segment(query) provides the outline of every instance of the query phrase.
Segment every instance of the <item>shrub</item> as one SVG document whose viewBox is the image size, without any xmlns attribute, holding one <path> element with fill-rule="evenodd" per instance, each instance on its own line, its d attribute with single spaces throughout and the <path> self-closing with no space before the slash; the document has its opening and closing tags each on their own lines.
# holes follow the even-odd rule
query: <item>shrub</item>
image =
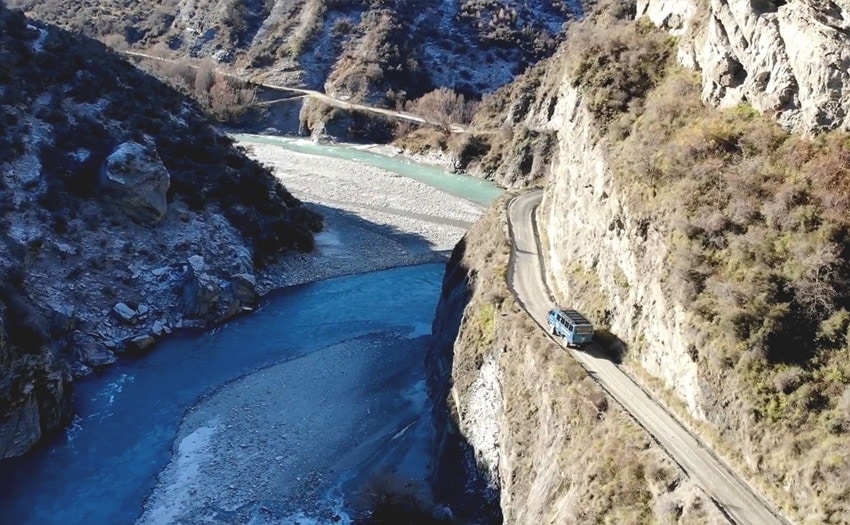
<svg viewBox="0 0 850 525">
<path fill-rule="evenodd" d="M 608 26 L 597 23 L 576 24 L 568 39 L 567 54 L 572 57 L 571 76 L 574 85 L 585 93 L 585 102 L 601 124 L 605 127 L 621 114 L 635 110 L 632 106 L 640 103 L 645 94 L 657 84 L 670 64 L 674 48 L 675 40 L 658 30 L 652 29 L 649 22 L 634 23 L 626 20 L 612 20 Z"/>
<path fill-rule="evenodd" d="M 467 124 L 471 121 L 477 107 L 478 101 L 468 100 L 461 94 L 447 88 L 439 88 L 423 95 L 417 99 L 406 103 L 405 111 L 425 118 L 429 124 L 435 125 L 446 133 L 450 132 L 452 124 Z"/>
</svg>

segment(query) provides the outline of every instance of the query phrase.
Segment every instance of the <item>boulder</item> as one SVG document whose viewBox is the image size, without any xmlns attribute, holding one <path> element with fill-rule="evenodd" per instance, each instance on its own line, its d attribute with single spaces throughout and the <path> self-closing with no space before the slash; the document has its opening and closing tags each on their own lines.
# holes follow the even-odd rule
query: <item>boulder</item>
<svg viewBox="0 0 850 525">
<path fill-rule="evenodd" d="M 146 318 L 149 312 L 150 312 L 150 307 L 145 304 L 140 304 L 137 309 L 140 318 L 142 319 Z"/>
<path fill-rule="evenodd" d="M 125 213 L 134 220 L 145 222 L 159 222 L 165 215 L 167 211 L 166 193 L 170 185 L 170 175 L 155 150 L 133 141 L 123 143 L 116 147 L 103 163 L 100 175 L 100 183 L 107 196 Z"/>
<path fill-rule="evenodd" d="M 152 335 L 148 334 L 141 334 L 131 338 L 127 342 L 127 349 L 133 351 L 141 352 L 149 349 L 155 344 L 156 340 Z"/>
<path fill-rule="evenodd" d="M 186 279 L 183 287 L 181 299 L 181 307 L 186 317 L 193 318 L 199 318 L 207 316 L 215 307 L 218 301 L 221 291 L 218 281 L 213 277 L 195 268 L 203 268 L 203 259 L 199 258 L 201 264 L 192 264 L 191 257 Z"/>
<path fill-rule="evenodd" d="M 120 302 L 115 304 L 113 308 L 113 312 L 121 319 L 127 323 L 131 324 L 135 324 L 138 318 L 139 314 L 136 310 L 130 307 L 126 303 Z"/>
<path fill-rule="evenodd" d="M 73 374 L 78 376 L 85 375 L 95 369 L 114 363 L 116 359 L 115 355 L 103 344 L 90 335 L 78 332 L 71 336 L 70 345 L 70 363 Z"/>
<path fill-rule="evenodd" d="M 230 288 L 234 296 L 244 305 L 254 304 L 258 298 L 258 294 L 256 288 L 256 280 L 254 276 L 250 274 L 237 274 L 232 277 L 230 281 Z"/>
</svg>

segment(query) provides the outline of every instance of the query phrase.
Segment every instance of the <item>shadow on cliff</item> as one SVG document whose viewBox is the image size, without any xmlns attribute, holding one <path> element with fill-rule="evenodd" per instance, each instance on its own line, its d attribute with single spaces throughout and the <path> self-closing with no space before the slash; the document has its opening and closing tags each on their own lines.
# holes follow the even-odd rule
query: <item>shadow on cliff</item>
<svg viewBox="0 0 850 525">
<path fill-rule="evenodd" d="M 596 358 L 601 359 L 608 360 L 618 365 L 622 364 L 624 357 L 628 351 L 628 345 L 621 339 L 606 328 L 596 328 L 594 335 L 595 343 L 590 346 L 584 348 L 582 351 Z"/>
<path fill-rule="evenodd" d="M 432 413 L 436 434 L 433 457 L 434 461 L 432 487 L 435 499 L 449 507 L 455 517 L 462 521 L 483 524 L 501 524 L 503 520 L 500 505 L 500 491 L 484 472 L 479 469 L 473 449 L 457 427 L 457 416 L 448 402 L 452 385 L 452 371 L 454 355 L 454 343 L 459 333 L 465 308 L 471 297 L 470 276 L 473 270 L 463 264 L 467 237 L 463 237 L 453 250 L 444 275 L 441 294 L 432 328 L 432 345 L 426 357 L 426 369 L 429 397 L 433 400 Z"/>
</svg>

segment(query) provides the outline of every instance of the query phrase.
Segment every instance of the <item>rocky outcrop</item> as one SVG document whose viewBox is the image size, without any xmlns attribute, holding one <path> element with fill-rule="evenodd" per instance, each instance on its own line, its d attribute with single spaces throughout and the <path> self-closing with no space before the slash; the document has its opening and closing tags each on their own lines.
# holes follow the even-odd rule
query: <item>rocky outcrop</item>
<svg viewBox="0 0 850 525">
<path fill-rule="evenodd" d="M 194 103 L 109 51 L 100 43 L 30 19 L 0 4 L 0 40 L 5 74 L 0 75 L 0 111 L 8 125 L 0 126 L 0 318 L 10 336 L 0 351 L 0 457 L 22 454 L 42 436 L 60 427 L 68 418 L 71 376 L 82 376 L 113 361 L 122 351 L 149 351 L 159 338 L 183 326 L 208 327 L 254 304 L 257 294 L 278 286 L 285 278 L 274 267 L 261 274 L 255 264 L 274 265 L 289 252 L 313 249 L 312 231 L 321 230 L 321 218 L 291 195 L 268 170 L 248 158 L 212 126 Z M 204 268 L 187 270 L 186 259 L 197 254 Z M 249 275 L 257 275 L 262 286 L 252 294 Z M 230 275 L 245 274 L 230 293 Z M 186 297 L 187 312 L 180 310 L 180 296 Z M 211 300 L 219 289 L 220 301 Z"/>
<path fill-rule="evenodd" d="M 251 305 L 255 304 L 258 298 L 256 278 L 250 274 L 237 274 L 232 277 L 229 284 L 230 291 L 239 302 L 244 305 Z"/>
<path fill-rule="evenodd" d="M 70 336 L 69 347 L 71 355 L 69 357 L 69 363 L 71 363 L 71 371 L 73 375 L 78 376 L 86 375 L 92 371 L 115 362 L 117 357 L 102 343 L 89 334 L 77 332 Z"/>
<path fill-rule="evenodd" d="M 217 279 L 206 273 L 204 259 L 198 256 L 189 257 L 185 282 L 182 293 L 181 302 L 183 311 L 188 318 L 203 318 L 214 310 L 221 293 L 221 288 Z"/>
<path fill-rule="evenodd" d="M 724 106 L 748 103 L 760 112 L 773 114 L 784 127 L 800 132 L 815 132 L 833 128 L 850 129 L 850 4 L 845 0 L 834 1 L 804 0 L 789 2 L 774 0 L 705 0 L 638 0 L 638 16 L 645 15 L 657 25 L 679 36 L 679 61 L 687 66 L 698 69 L 702 77 L 704 101 Z"/>
<path fill-rule="evenodd" d="M 256 280 L 253 274 L 242 273 L 234 275 L 228 280 L 222 280 L 206 272 L 206 265 L 202 256 L 191 256 L 188 261 L 181 297 L 181 307 L 186 318 L 191 319 L 201 319 L 213 317 L 220 319 L 227 319 L 255 305 L 259 297 Z"/>
<path fill-rule="evenodd" d="M 48 350 L 35 354 L 21 355 L 20 349 L 13 348 L 8 340 L 2 317 L 0 317 L 0 379 L 0 399 L 14 401 L 0 406 L 0 460 L 25 453 L 45 435 L 58 430 L 70 419 L 72 395 L 71 375 L 65 363 Z"/>
<path fill-rule="evenodd" d="M 135 142 L 125 142 L 114 149 L 104 162 L 101 172 L 101 185 L 104 190 L 124 213 L 134 220 L 157 223 L 164 217 L 167 211 L 166 194 L 170 185 L 170 175 L 155 150 Z"/>
</svg>

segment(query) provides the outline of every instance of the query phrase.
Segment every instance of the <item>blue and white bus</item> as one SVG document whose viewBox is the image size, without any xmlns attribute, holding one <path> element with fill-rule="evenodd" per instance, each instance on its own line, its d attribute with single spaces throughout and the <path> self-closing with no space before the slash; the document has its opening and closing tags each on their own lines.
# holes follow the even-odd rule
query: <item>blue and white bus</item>
<svg viewBox="0 0 850 525">
<path fill-rule="evenodd" d="M 576 310 L 555 308 L 549 311 L 547 318 L 547 322 L 551 328 L 552 334 L 558 337 L 562 337 L 565 344 L 569 347 L 581 347 L 589 344 L 592 340 L 594 331 L 592 323 Z"/>
</svg>

